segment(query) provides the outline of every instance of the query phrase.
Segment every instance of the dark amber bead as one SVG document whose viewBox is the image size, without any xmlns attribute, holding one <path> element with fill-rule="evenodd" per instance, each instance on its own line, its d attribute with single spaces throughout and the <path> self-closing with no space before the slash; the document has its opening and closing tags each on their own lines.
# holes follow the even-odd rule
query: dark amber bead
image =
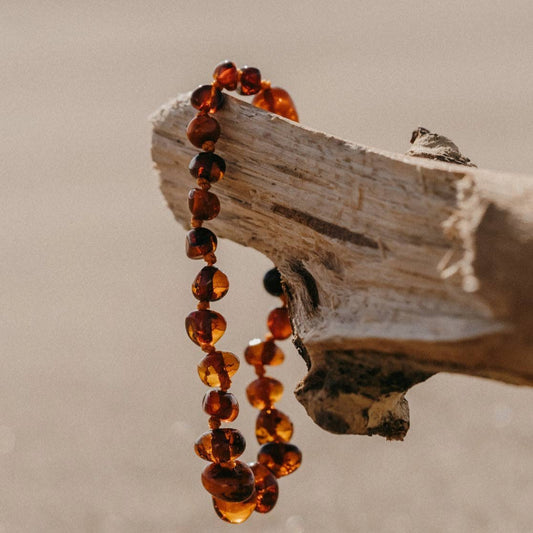
<svg viewBox="0 0 533 533">
<path fill-rule="evenodd" d="M 214 252 L 217 246 L 217 239 L 215 234 L 206 228 L 198 227 L 189 231 L 186 236 L 186 253 L 189 258 L 194 259 L 200 259 L 209 253 Z"/>
<path fill-rule="evenodd" d="M 259 414 L 256 421 L 256 434 L 257 440 L 260 444 L 264 444 L 268 442 L 287 442 L 291 439 L 293 432 L 293 424 L 287 415 L 276 409 L 264 409 Z"/>
<path fill-rule="evenodd" d="M 226 165 L 223 158 L 212 152 L 201 152 L 192 158 L 189 164 L 189 171 L 192 176 L 197 179 L 201 178 L 205 179 L 211 183 L 214 183 L 222 179 L 226 169 Z"/>
<path fill-rule="evenodd" d="M 298 122 L 299 118 L 293 101 L 289 94 L 283 88 L 269 88 L 263 90 L 256 95 L 252 101 L 252 104 L 266 110 L 294 121 Z"/>
<path fill-rule="evenodd" d="M 258 462 L 265 466 L 278 478 L 292 473 L 301 465 L 302 459 L 302 455 L 298 447 L 289 443 L 271 442 L 261 446 L 258 455 Z"/>
<path fill-rule="evenodd" d="M 247 398 L 252 406 L 261 410 L 271 406 L 275 403 L 279 401 L 283 393 L 283 386 L 281 382 L 271 377 L 260 377 L 249 384 L 246 389 Z"/>
<path fill-rule="evenodd" d="M 199 301 L 216 301 L 222 298 L 228 292 L 229 286 L 229 282 L 227 276 L 217 268 L 213 266 L 207 266 L 202 268 L 196 277 L 192 285 L 192 293 Z"/>
<path fill-rule="evenodd" d="M 213 496 L 224 501 L 235 502 L 242 502 L 251 496 L 254 491 L 254 478 L 252 470 L 245 464 L 238 460 L 233 463 L 220 464 L 216 463 L 207 466 L 202 473 L 201 477 L 204 488 Z"/>
<path fill-rule="evenodd" d="M 267 325 L 274 339 L 279 340 L 287 339 L 288 337 L 292 335 L 292 330 L 287 307 L 274 308 L 269 314 L 267 321 Z"/>
<path fill-rule="evenodd" d="M 222 315 L 214 311 L 207 309 L 194 311 L 188 315 L 185 322 L 187 332 L 192 341 L 201 346 L 216 343 L 222 336 L 226 329 L 226 322 Z"/>
<path fill-rule="evenodd" d="M 272 268 L 266 272 L 263 278 L 263 284 L 266 291 L 270 294 L 274 296 L 281 296 L 283 293 L 281 282 L 281 276 L 279 270 L 276 268 Z"/>
<path fill-rule="evenodd" d="M 281 350 L 275 343 L 273 340 L 261 341 L 258 339 L 253 339 L 249 344 L 244 353 L 246 361 L 250 364 L 255 366 L 258 365 L 270 365 L 275 366 L 281 364 L 284 359 L 284 354 Z"/>
<path fill-rule="evenodd" d="M 231 422 L 237 418 L 239 411 L 239 405 L 235 395 L 229 392 L 215 389 L 207 392 L 204 396 L 202 405 L 204 410 L 208 415 L 216 417 L 223 421 Z"/>
<path fill-rule="evenodd" d="M 205 460 L 213 462 L 226 463 L 235 460 L 244 452 L 246 445 L 244 437 L 237 429 L 229 428 L 215 429 L 202 434 L 197 440 L 194 446 L 195 451 L 199 457 Z"/>
<path fill-rule="evenodd" d="M 261 74 L 258 68 L 246 66 L 242 68 L 241 72 L 239 88 L 238 93 L 245 95 L 253 95 L 258 93 L 261 89 Z"/>
<path fill-rule="evenodd" d="M 273 509 L 277 501 L 279 493 L 279 489 L 277 479 L 271 471 L 263 465 L 259 463 L 254 463 L 249 465 L 254 473 L 255 483 L 255 490 L 256 506 L 255 511 L 261 513 L 266 513 Z"/>
<path fill-rule="evenodd" d="M 221 130 L 218 122 L 212 117 L 208 115 L 201 114 L 198 115 L 190 121 L 187 127 L 187 136 L 190 142 L 196 147 L 201 148 L 204 142 L 209 141 L 216 142 L 220 135 Z"/>
<path fill-rule="evenodd" d="M 210 220 L 216 217 L 220 211 L 220 203 L 218 197 L 214 194 L 206 190 L 198 189 L 190 189 L 188 196 L 188 204 L 190 211 L 194 218 L 201 220 Z"/>
<path fill-rule="evenodd" d="M 216 81 L 220 87 L 231 91 L 236 89 L 238 80 L 238 73 L 236 65 L 230 61 L 224 61 L 217 65 L 214 70 L 213 77 Z"/>
<path fill-rule="evenodd" d="M 242 502 L 227 502 L 213 497 L 213 505 L 216 513 L 221 519 L 232 524 L 240 524 L 250 517 L 256 506 L 256 498 L 254 492 L 249 498 Z"/>
<path fill-rule="evenodd" d="M 201 85 L 191 93 L 191 105 L 198 110 L 214 112 L 220 109 L 223 103 L 224 97 L 222 93 L 219 89 L 213 89 L 212 85 Z"/>
<path fill-rule="evenodd" d="M 223 352 L 218 351 L 207 354 L 198 365 L 198 373 L 200 378 L 203 383 L 210 387 L 219 387 L 223 389 L 228 389 L 231 384 L 230 378 L 236 373 L 240 365 L 239 360 L 235 355 L 229 352 Z"/>
</svg>

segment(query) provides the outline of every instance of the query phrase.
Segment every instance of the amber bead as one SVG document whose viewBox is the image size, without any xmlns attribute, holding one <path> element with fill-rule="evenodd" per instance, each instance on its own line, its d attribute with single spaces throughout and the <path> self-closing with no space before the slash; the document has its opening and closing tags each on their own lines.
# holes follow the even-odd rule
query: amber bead
<svg viewBox="0 0 533 533">
<path fill-rule="evenodd" d="M 231 384 L 230 378 L 236 373 L 240 365 L 239 360 L 235 355 L 229 352 L 223 352 L 218 351 L 207 354 L 198 365 L 198 373 L 200 378 L 203 383 L 210 387 L 219 387 L 223 389 L 228 389 Z"/>
<path fill-rule="evenodd" d="M 274 309 L 268 314 L 267 325 L 274 339 L 279 340 L 283 340 L 292 335 L 292 328 L 290 322 L 288 310 L 286 307 L 280 307 Z"/>
<path fill-rule="evenodd" d="M 261 410 L 271 406 L 275 403 L 279 401 L 283 393 L 283 386 L 281 382 L 271 377 L 260 377 L 249 384 L 246 389 L 247 398 L 252 406 Z"/>
<path fill-rule="evenodd" d="M 261 91 L 256 95 L 252 101 L 252 104 L 266 110 L 294 121 L 298 122 L 299 118 L 293 101 L 289 94 L 283 88 L 269 88 Z"/>
<path fill-rule="evenodd" d="M 220 211 L 220 203 L 218 197 L 214 194 L 206 190 L 198 189 L 191 189 L 188 194 L 188 204 L 190 211 L 194 218 L 201 220 L 210 220 L 216 217 Z"/>
<path fill-rule="evenodd" d="M 187 136 L 190 142 L 196 147 L 201 148 L 204 142 L 209 141 L 216 142 L 220 135 L 221 130 L 218 122 L 211 116 L 203 114 L 199 114 L 188 123 L 187 130 Z"/>
<path fill-rule="evenodd" d="M 213 390 L 209 390 L 204 396 L 202 405 L 204 410 L 208 415 L 216 417 L 223 421 L 231 422 L 237 418 L 239 411 L 239 405 L 235 395 L 229 392 L 215 389 Z"/>
<path fill-rule="evenodd" d="M 223 520 L 232 524 L 240 524 L 250 517 L 256 507 L 256 497 L 254 492 L 249 498 L 242 502 L 228 502 L 217 498 L 213 498 L 213 506 L 218 516 Z"/>
<path fill-rule="evenodd" d="M 277 479 L 271 471 L 263 465 L 259 463 L 253 463 L 249 465 L 254 473 L 255 483 L 256 511 L 260 513 L 266 513 L 273 509 L 277 501 L 279 493 L 279 489 Z"/>
<path fill-rule="evenodd" d="M 290 443 L 270 442 L 260 447 L 258 454 L 258 462 L 265 466 L 278 478 L 292 473 L 301 465 L 302 459 L 302 455 L 298 447 Z"/>
<path fill-rule="evenodd" d="M 199 301 L 216 301 L 222 298 L 228 292 L 229 286 L 229 282 L 227 276 L 217 268 L 213 266 L 207 266 L 202 268 L 196 277 L 192 285 L 192 293 Z"/>
<path fill-rule="evenodd" d="M 194 446 L 196 454 L 202 459 L 213 462 L 226 463 L 235 460 L 244 452 L 246 445 L 244 437 L 237 429 L 229 428 L 215 429 L 202 434 L 197 440 Z"/>
<path fill-rule="evenodd" d="M 279 270 L 276 268 L 272 268 L 266 272 L 263 278 L 263 284 L 266 291 L 270 294 L 274 296 L 281 296 L 283 293 L 281 282 L 281 276 Z"/>
<path fill-rule="evenodd" d="M 185 322 L 187 332 L 192 341 L 201 346 L 216 343 L 222 336 L 226 329 L 226 322 L 222 315 L 214 311 L 207 309 L 194 311 L 188 315 Z"/>
<path fill-rule="evenodd" d="M 287 415 L 276 409 L 264 409 L 259 414 L 256 421 L 256 436 L 257 440 L 260 444 L 264 444 L 268 442 L 287 442 L 291 439 L 293 432 L 293 424 Z"/>
<path fill-rule="evenodd" d="M 186 253 L 189 258 L 194 259 L 201 259 L 207 254 L 215 251 L 217 246 L 217 239 L 215 234 L 207 228 L 199 227 L 189 231 L 186 236 Z"/>
<path fill-rule="evenodd" d="M 284 359 L 284 354 L 281 350 L 275 343 L 273 340 L 261 341 L 258 339 L 253 339 L 249 344 L 244 353 L 246 361 L 252 365 L 270 365 L 275 366 L 281 364 Z"/>
<path fill-rule="evenodd" d="M 231 91 L 236 89 L 238 81 L 238 73 L 236 65 L 230 61 L 223 61 L 215 67 L 214 71 L 213 76 L 217 83 L 220 87 Z"/>
<path fill-rule="evenodd" d="M 222 93 L 219 89 L 213 89 L 212 85 L 201 85 L 191 93 L 191 105 L 198 110 L 205 111 L 215 112 L 221 108 L 223 104 L 224 97 Z"/>
<path fill-rule="evenodd" d="M 211 183 L 214 183 L 221 180 L 226 170 L 226 165 L 223 158 L 212 152 L 201 152 L 191 159 L 189 166 L 189 171 L 192 176 L 197 179 L 201 178 L 205 179 Z"/>
<path fill-rule="evenodd" d="M 261 74 L 258 68 L 246 66 L 242 68 L 241 72 L 239 88 L 239 93 L 245 95 L 253 95 L 258 93 L 261 89 Z"/>
<path fill-rule="evenodd" d="M 252 470 L 245 464 L 238 460 L 232 463 L 227 463 L 223 464 L 215 463 L 208 465 L 204 470 L 201 477 L 204 488 L 213 496 L 224 501 L 235 502 L 242 502 L 251 496 L 254 491 L 254 478 Z"/>
</svg>

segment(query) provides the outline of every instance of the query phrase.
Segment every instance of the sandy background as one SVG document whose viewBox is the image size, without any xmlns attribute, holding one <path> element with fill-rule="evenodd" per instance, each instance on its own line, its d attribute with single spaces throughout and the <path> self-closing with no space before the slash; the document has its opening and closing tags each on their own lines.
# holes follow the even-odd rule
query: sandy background
<svg viewBox="0 0 533 533">
<path fill-rule="evenodd" d="M 230 528 L 211 513 L 210 500 L 198 481 L 205 463 L 194 455 L 191 442 L 206 428 L 200 404 L 204 389 L 195 372 L 198 351 L 185 337 L 182 320 L 195 304 L 187 288 L 199 265 L 183 258 L 183 232 L 164 205 L 150 161 L 148 115 L 169 98 L 209 80 L 213 66 L 225 57 L 260 67 L 264 75 L 291 91 L 304 124 L 368 145 L 404 152 L 414 127 L 422 125 L 452 137 L 472 160 L 484 167 L 533 173 L 533 5 L 530 1 L 364 2 L 255 2 L 1 1 L 0 6 L 0 168 L 1 175 L 0 256 L 0 532 L 229 532 Z M 271 515 L 252 517 L 239 531 L 272 533 L 367 532 L 532 532 L 533 470 L 533 391 L 478 379 L 440 374 L 411 391 L 412 428 L 404 443 L 388 443 L 381 439 L 330 435 L 316 428 L 289 392 L 304 372 L 304 364 L 287 343 L 288 364 L 271 372 L 288 384 L 281 406 L 296 424 L 294 440 L 304 450 L 304 464 L 298 473 L 281 481 L 281 501 Z M 233 285 L 230 294 L 219 305 L 230 326 L 220 346 L 240 354 L 248 339 L 263 334 L 265 314 L 276 302 L 261 291 L 260 280 L 270 262 L 253 251 L 222 241 L 218 256 Z M 255 414 L 243 399 L 237 426 L 250 436 Z M 234 387 L 240 398 L 252 374 L 245 364 Z M 252 460 L 257 446 L 251 437 L 245 459 Z"/>
</svg>

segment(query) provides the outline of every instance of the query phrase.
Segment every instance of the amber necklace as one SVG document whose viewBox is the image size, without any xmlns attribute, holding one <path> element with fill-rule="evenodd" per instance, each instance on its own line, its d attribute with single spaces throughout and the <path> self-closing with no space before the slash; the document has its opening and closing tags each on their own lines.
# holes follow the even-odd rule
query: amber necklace
<svg viewBox="0 0 533 533">
<path fill-rule="evenodd" d="M 203 409 L 209 416 L 209 430 L 197 439 L 194 448 L 198 456 L 211 463 L 202 472 L 202 484 L 212 496 L 214 508 L 219 517 L 230 523 L 242 523 L 255 511 L 265 513 L 273 509 L 278 497 L 278 478 L 292 473 L 300 466 L 302 457 L 299 448 L 288 442 L 292 436 L 293 426 L 288 416 L 273 407 L 281 397 L 284 388 L 279 381 L 266 375 L 265 365 L 281 365 L 285 356 L 275 342 L 290 337 L 291 329 L 286 301 L 277 268 L 266 273 L 264 280 L 265 289 L 272 295 L 281 297 L 282 305 L 270 311 L 267 322 L 269 332 L 264 341 L 255 338 L 245 350 L 245 360 L 253 366 L 258 377 L 248 385 L 246 392 L 250 404 L 259 410 L 255 432 L 260 447 L 256 462 L 248 465 L 236 459 L 245 451 L 245 439 L 237 429 L 221 427 L 222 422 L 232 422 L 238 415 L 239 407 L 236 397 L 230 392 L 231 378 L 239 367 L 239 359 L 230 352 L 217 351 L 214 345 L 225 332 L 226 322 L 222 315 L 210 309 L 210 302 L 221 299 L 228 291 L 229 283 L 225 274 L 215 267 L 217 239 L 214 233 L 203 226 L 204 221 L 211 220 L 219 214 L 220 204 L 217 196 L 209 191 L 212 184 L 221 180 L 226 170 L 225 161 L 215 153 L 215 144 L 220 135 L 220 125 L 212 115 L 223 106 L 224 98 L 222 90 L 236 91 L 243 95 L 255 95 L 252 104 L 295 121 L 298 117 L 292 99 L 282 88 L 271 88 L 270 82 L 262 80 L 260 70 L 252 67 L 237 68 L 233 62 L 224 61 L 215 68 L 212 84 L 199 86 L 191 95 L 191 105 L 199 111 L 187 126 L 187 135 L 190 142 L 201 151 L 191 161 L 188 169 L 197 182 L 197 188 L 189 190 L 188 199 L 192 228 L 186 236 L 186 253 L 190 259 L 203 259 L 207 264 L 197 275 L 192 286 L 193 295 L 199 300 L 196 310 L 186 317 L 186 329 L 189 336 L 206 354 L 198 366 L 198 373 L 203 383 L 210 387 L 203 400 Z"/>
</svg>

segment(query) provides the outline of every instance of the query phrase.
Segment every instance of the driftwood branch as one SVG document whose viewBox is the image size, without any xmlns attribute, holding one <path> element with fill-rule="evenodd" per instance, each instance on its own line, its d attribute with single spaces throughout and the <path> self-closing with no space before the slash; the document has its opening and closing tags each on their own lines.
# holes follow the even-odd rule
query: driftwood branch
<svg viewBox="0 0 533 533">
<path fill-rule="evenodd" d="M 227 160 L 228 170 L 224 180 L 214 188 L 224 208 L 210 226 L 218 235 L 255 248 L 270 257 L 281 271 L 290 303 L 296 346 L 310 369 L 295 393 L 313 419 L 327 430 L 342 433 L 377 434 L 401 440 L 409 426 L 408 406 L 404 396 L 409 387 L 439 371 L 464 373 L 524 385 L 533 385 L 533 178 L 379 151 L 314 131 L 228 97 L 224 109 L 217 114 L 223 132 L 216 150 Z M 153 158 L 160 175 L 162 191 L 177 220 L 187 227 L 189 219 L 185 198 L 192 183 L 186 166 L 196 151 L 187 141 L 184 129 L 194 113 L 185 94 L 159 110 L 153 117 Z M 427 157 L 420 142 L 415 134 L 412 155 Z"/>
</svg>

